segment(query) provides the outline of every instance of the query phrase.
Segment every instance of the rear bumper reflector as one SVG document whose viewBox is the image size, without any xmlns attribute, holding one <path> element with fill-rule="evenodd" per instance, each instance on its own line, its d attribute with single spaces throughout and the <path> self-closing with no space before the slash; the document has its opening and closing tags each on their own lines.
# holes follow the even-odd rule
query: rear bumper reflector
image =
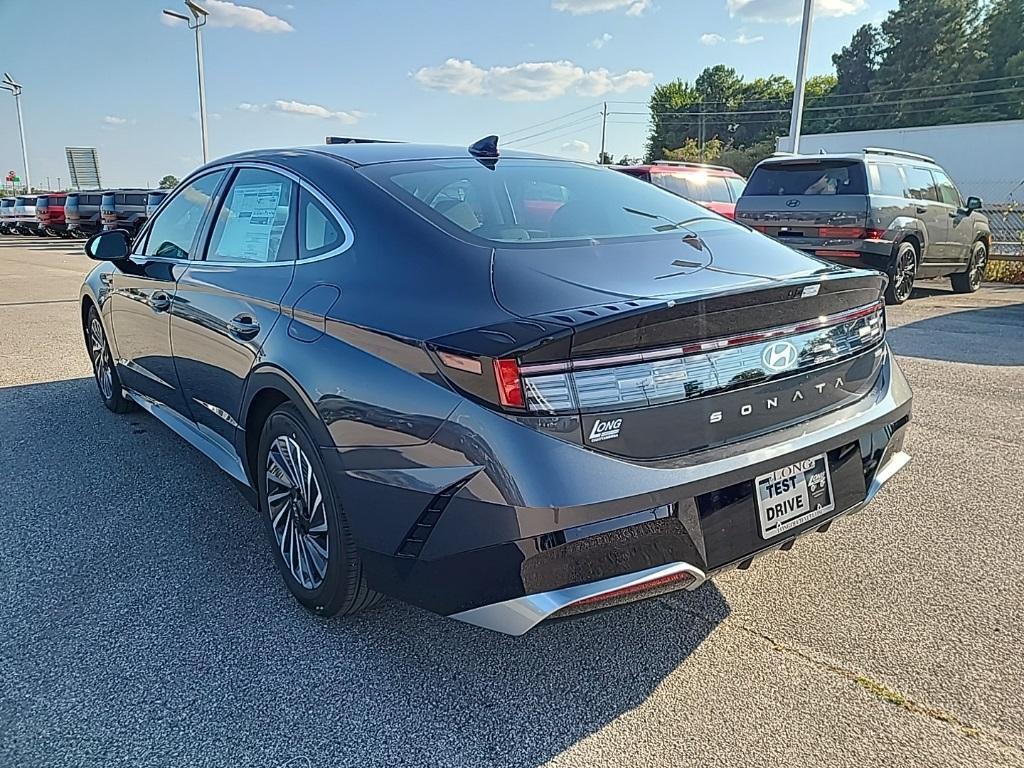
<svg viewBox="0 0 1024 768">
<path fill-rule="evenodd" d="M 681 588 L 688 590 L 697 589 L 706 579 L 706 573 L 687 563 L 678 562 L 660 566 L 595 582 L 520 597 L 472 609 L 451 615 L 452 618 L 495 631 L 517 636 L 525 633 L 544 619 L 568 607 L 586 604 L 595 607 L 605 601 L 613 601 L 617 598 L 654 589 L 678 582 Z"/>
</svg>

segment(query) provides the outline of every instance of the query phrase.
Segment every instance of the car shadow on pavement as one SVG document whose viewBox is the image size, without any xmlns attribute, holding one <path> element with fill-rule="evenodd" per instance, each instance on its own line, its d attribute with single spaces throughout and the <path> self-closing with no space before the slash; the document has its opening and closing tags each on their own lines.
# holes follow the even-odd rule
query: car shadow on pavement
<svg viewBox="0 0 1024 768">
<path fill-rule="evenodd" d="M 90 378 L 0 389 L 0 450 L 6 475 L 0 529 L 0 676 L 0 720 L 9 730 L 0 744 L 0 764 L 207 765 L 333 765 L 539 766 L 644 702 L 686 660 L 730 613 L 715 584 L 540 627 L 519 639 L 500 635 L 389 601 L 356 618 L 323 620 L 306 613 L 287 593 L 270 556 L 258 515 L 214 465 L 145 413 L 111 414 L 100 402 Z"/>
<path fill-rule="evenodd" d="M 896 354 L 916 358 L 982 365 L 1024 366 L 1024 303 L 983 307 L 933 316 L 925 319 L 890 328 L 887 333 L 888 344 Z"/>
</svg>

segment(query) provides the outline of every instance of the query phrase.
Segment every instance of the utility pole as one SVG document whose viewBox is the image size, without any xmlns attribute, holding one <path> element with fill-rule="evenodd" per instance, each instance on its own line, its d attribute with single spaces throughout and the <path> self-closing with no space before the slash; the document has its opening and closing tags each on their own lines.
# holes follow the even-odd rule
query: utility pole
<svg viewBox="0 0 1024 768">
<path fill-rule="evenodd" d="M 804 6 L 799 49 L 789 136 L 790 140 L 790 151 L 795 154 L 799 154 L 799 149 L 805 93 L 807 61 L 814 6 L 814 0 L 804 0 Z"/>
<path fill-rule="evenodd" d="M 606 128 L 608 113 L 608 106 L 607 101 L 603 102 L 602 117 L 601 142 L 600 148 L 599 161 L 600 164 L 606 164 Z"/>
<path fill-rule="evenodd" d="M 20 98 L 23 89 L 21 85 L 14 81 L 10 74 L 5 72 L 2 81 L 0 81 L 0 88 L 7 90 L 12 93 L 15 99 L 19 126 L 25 173 L 26 185 L 26 194 L 31 194 L 31 181 L 25 137 Z"/>
<path fill-rule="evenodd" d="M 703 100 L 699 104 L 698 122 L 699 126 L 699 161 L 703 164 L 705 157 L 705 121 Z"/>
</svg>

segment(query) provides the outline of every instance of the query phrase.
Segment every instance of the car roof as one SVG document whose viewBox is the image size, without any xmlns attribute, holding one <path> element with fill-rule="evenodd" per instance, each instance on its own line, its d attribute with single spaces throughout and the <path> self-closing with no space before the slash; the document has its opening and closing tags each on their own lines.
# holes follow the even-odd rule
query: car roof
<svg viewBox="0 0 1024 768">
<path fill-rule="evenodd" d="M 861 162 L 867 160 L 898 163 L 906 163 L 921 164 L 938 167 L 937 161 L 924 156 L 896 151 L 876 151 L 866 150 L 859 152 L 825 153 L 800 155 L 784 154 L 773 155 L 761 161 L 762 165 L 774 164 L 805 163 L 820 161 L 838 161 Z"/>
<path fill-rule="evenodd" d="M 470 152 L 468 147 L 434 144 L 391 142 L 361 142 L 344 144 L 329 144 L 292 148 L 266 149 L 249 151 L 221 158 L 215 163 L 262 159 L 272 157 L 279 161 L 284 158 L 301 154 L 313 154 L 330 155 L 355 167 L 381 163 L 441 159 L 467 159 L 488 160 L 493 158 L 476 156 Z M 499 145 L 499 158 L 528 159 L 574 163 L 578 161 L 503 148 Z"/>
</svg>

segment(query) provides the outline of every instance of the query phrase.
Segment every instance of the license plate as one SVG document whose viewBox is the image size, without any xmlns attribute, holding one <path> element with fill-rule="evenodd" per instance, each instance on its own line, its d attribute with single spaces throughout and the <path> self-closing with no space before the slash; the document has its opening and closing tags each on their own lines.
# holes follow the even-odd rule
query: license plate
<svg viewBox="0 0 1024 768">
<path fill-rule="evenodd" d="M 834 509 L 835 503 L 828 463 L 826 455 L 822 454 L 776 470 L 755 478 L 755 492 L 761 537 L 767 539 L 778 536 Z"/>
</svg>

